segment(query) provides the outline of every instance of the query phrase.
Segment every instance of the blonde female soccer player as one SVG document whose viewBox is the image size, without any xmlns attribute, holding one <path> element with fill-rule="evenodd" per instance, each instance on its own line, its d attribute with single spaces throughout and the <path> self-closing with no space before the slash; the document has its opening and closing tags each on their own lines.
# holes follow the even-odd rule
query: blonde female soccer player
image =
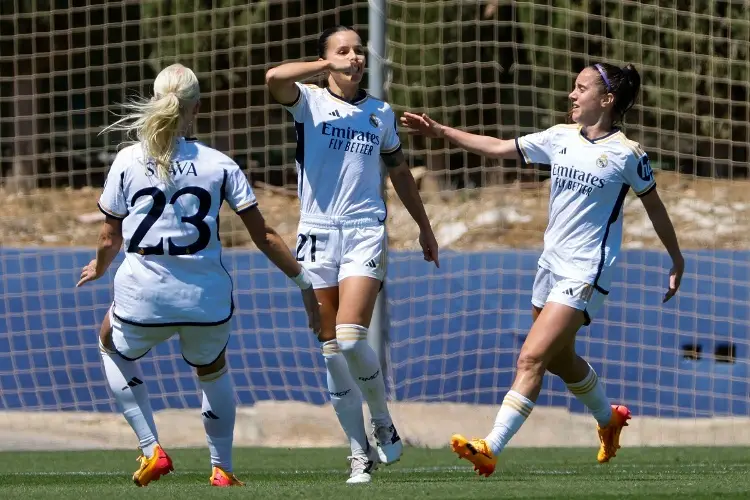
<svg viewBox="0 0 750 500">
<path fill-rule="evenodd" d="M 532 412 L 546 370 L 562 378 L 572 393 L 591 410 L 597 422 L 600 441 L 598 462 L 607 462 L 616 454 L 622 429 L 631 417 L 626 406 L 611 406 L 603 387 L 590 365 L 575 352 L 575 336 L 581 326 L 589 324 L 608 295 L 612 273 L 621 246 L 623 202 L 630 188 L 639 196 L 657 233 L 673 261 L 664 303 L 677 292 L 684 269 L 684 262 L 672 223 L 657 191 L 648 157 L 638 144 L 627 139 L 618 126 L 635 102 L 640 86 L 640 76 L 631 64 L 623 68 L 604 63 L 585 68 L 578 76 L 570 96 L 572 125 L 560 125 L 510 141 L 471 134 L 441 125 L 425 115 L 405 113 L 401 121 L 415 131 L 433 138 L 443 138 L 471 152 L 495 158 L 519 158 L 523 164 L 540 163 L 551 165 L 552 180 L 549 208 L 549 223 L 544 236 L 544 248 L 532 292 L 532 315 L 534 322 L 518 358 L 515 379 L 500 408 L 493 429 L 485 439 L 468 440 L 459 434 L 452 437 L 451 446 L 459 456 L 472 462 L 479 474 L 490 475 L 494 470 L 498 455 Z"/>
<path fill-rule="evenodd" d="M 269 70 L 265 78 L 270 92 L 293 116 L 297 135 L 296 159 L 301 210 L 296 257 L 309 272 L 320 304 L 322 329 L 318 332 L 327 369 L 327 383 L 333 406 L 352 448 L 350 483 L 368 482 L 379 461 L 388 464 L 398 461 L 402 452 L 402 444 L 387 408 L 384 382 L 377 356 L 367 343 L 367 334 L 376 299 L 385 275 L 387 245 L 384 226 L 387 211 L 380 192 L 381 178 L 380 159 L 384 161 L 396 192 L 421 230 L 419 239 L 425 259 L 438 265 L 438 247 L 414 180 L 404 161 L 396 126 L 396 116 L 388 104 L 369 95 L 360 86 L 365 67 L 365 50 L 358 34 L 350 28 L 338 26 L 325 30 L 319 37 L 317 61 L 287 63 Z M 364 426 L 361 403 L 362 394 L 370 409 L 377 451 L 371 449 Z M 320 74 L 327 74 L 327 88 L 298 82 Z"/>
<path fill-rule="evenodd" d="M 232 445 L 236 411 L 234 391 L 224 355 L 230 332 L 230 320 L 233 314 L 232 279 L 222 264 L 218 225 L 219 209 L 225 200 L 241 218 L 255 243 L 276 266 L 300 286 L 311 326 L 319 326 L 319 310 L 307 272 L 297 263 L 278 234 L 266 224 L 249 183 L 237 164 L 224 154 L 188 137 L 199 107 L 200 89 L 195 73 L 178 63 L 162 70 L 155 79 L 153 99 L 128 104 L 129 114 L 108 128 L 137 133 L 138 142 L 120 151 L 112 164 L 98 206 L 106 217 L 100 232 L 96 258 L 83 269 L 78 286 L 103 276 L 124 243 L 125 259 L 114 279 L 114 302 L 100 332 L 100 348 L 105 373 L 116 402 L 139 439 L 142 457 L 132 480 L 141 487 L 173 470 L 171 459 L 160 446 L 144 380 L 135 361 L 146 354 L 152 347 L 177 333 L 185 361 L 196 368 L 203 394 L 202 415 L 212 463 L 211 485 L 218 486 L 242 485 L 232 472 Z"/>
</svg>

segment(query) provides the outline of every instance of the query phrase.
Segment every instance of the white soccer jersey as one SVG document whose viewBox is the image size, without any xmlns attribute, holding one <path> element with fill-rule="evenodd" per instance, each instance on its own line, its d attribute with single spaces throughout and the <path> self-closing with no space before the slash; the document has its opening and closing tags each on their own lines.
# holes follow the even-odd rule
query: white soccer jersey
<svg viewBox="0 0 750 500">
<path fill-rule="evenodd" d="M 122 322 L 139 325 L 216 325 L 228 321 L 233 314 L 232 281 L 221 260 L 221 246 L 218 233 L 220 207 L 224 200 L 238 213 L 256 206 L 256 199 L 246 177 L 235 162 L 225 155 L 194 140 L 180 139 L 171 167 L 170 181 L 164 182 L 156 174 L 154 161 L 144 161 L 143 148 L 138 144 L 125 148 L 117 154 L 109 173 L 99 203 L 100 210 L 108 216 L 122 220 L 125 259 L 117 271 L 114 282 L 114 313 Z"/>
<path fill-rule="evenodd" d="M 551 165 L 551 189 L 549 207 L 549 221 L 544 237 L 544 249 L 539 261 L 539 266 L 567 278 L 576 279 L 597 286 L 599 278 L 613 265 L 620 251 L 622 236 L 622 209 L 625 196 L 631 187 L 638 196 L 643 196 L 656 187 L 648 157 L 638 144 L 627 139 L 622 132 L 616 131 L 593 142 L 584 137 L 579 125 L 558 125 L 543 131 L 516 138 L 516 144 L 519 154 L 525 163 L 541 163 Z"/>
<path fill-rule="evenodd" d="M 387 103 L 372 97 L 362 90 L 354 100 L 348 102 L 333 94 L 329 89 L 296 83 L 300 91 L 298 100 L 286 107 L 294 118 L 297 137 L 296 163 L 298 171 L 298 190 L 302 220 L 316 219 L 327 220 L 338 218 L 378 218 L 381 222 L 385 220 L 385 206 L 380 189 L 382 177 L 379 157 L 399 152 L 401 146 L 397 131 L 395 114 Z"/>
</svg>

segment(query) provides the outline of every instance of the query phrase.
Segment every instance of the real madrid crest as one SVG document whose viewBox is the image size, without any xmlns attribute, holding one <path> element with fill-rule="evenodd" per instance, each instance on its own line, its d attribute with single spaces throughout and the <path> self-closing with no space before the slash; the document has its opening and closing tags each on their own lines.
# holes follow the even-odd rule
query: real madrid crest
<svg viewBox="0 0 750 500">
<path fill-rule="evenodd" d="M 375 128 L 379 128 L 381 124 L 381 120 L 373 113 L 369 115 L 369 121 L 371 125 Z"/>
<path fill-rule="evenodd" d="M 608 165 L 608 159 L 606 155 L 602 154 L 596 161 L 596 165 L 600 168 L 606 168 Z"/>
</svg>

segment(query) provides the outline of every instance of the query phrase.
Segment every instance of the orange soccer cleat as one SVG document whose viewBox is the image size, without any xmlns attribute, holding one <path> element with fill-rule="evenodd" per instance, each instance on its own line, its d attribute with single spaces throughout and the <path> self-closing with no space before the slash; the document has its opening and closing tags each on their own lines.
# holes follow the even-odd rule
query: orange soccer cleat
<svg viewBox="0 0 750 500">
<path fill-rule="evenodd" d="M 612 405 L 612 415 L 610 419 L 610 423 L 605 427 L 597 426 L 598 433 L 601 445 L 597 457 L 598 463 L 605 463 L 615 456 L 618 449 L 620 449 L 620 435 L 623 427 L 628 426 L 627 421 L 631 419 L 631 412 L 627 407 L 620 405 Z"/>
<path fill-rule="evenodd" d="M 468 440 L 460 434 L 456 434 L 451 437 L 451 448 L 459 457 L 470 461 L 473 465 L 476 472 L 480 475 L 489 476 L 494 472 L 497 461 L 497 459 L 489 447 L 484 439 L 476 439 Z"/>
<path fill-rule="evenodd" d="M 160 446 L 156 444 L 152 457 L 148 458 L 142 455 L 137 459 L 140 461 L 140 467 L 133 475 L 132 479 L 135 484 L 140 487 L 146 486 L 152 481 L 154 481 L 174 470 L 172 462 L 170 458 Z"/>
<path fill-rule="evenodd" d="M 212 474 L 210 478 L 210 482 L 211 486 L 222 487 L 241 486 L 246 485 L 238 479 L 236 477 L 233 473 L 225 471 L 221 467 L 214 466 L 212 470 Z"/>
</svg>

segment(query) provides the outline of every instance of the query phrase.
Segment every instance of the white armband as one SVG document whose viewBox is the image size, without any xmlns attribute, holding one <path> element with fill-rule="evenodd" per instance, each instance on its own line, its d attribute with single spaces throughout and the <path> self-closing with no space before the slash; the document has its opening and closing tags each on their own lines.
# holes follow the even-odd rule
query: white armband
<svg viewBox="0 0 750 500">
<path fill-rule="evenodd" d="M 312 285 L 312 283 L 308 274 L 308 273 L 304 267 L 302 267 L 300 272 L 298 276 L 291 278 L 299 288 L 303 290 L 310 288 Z"/>
</svg>

